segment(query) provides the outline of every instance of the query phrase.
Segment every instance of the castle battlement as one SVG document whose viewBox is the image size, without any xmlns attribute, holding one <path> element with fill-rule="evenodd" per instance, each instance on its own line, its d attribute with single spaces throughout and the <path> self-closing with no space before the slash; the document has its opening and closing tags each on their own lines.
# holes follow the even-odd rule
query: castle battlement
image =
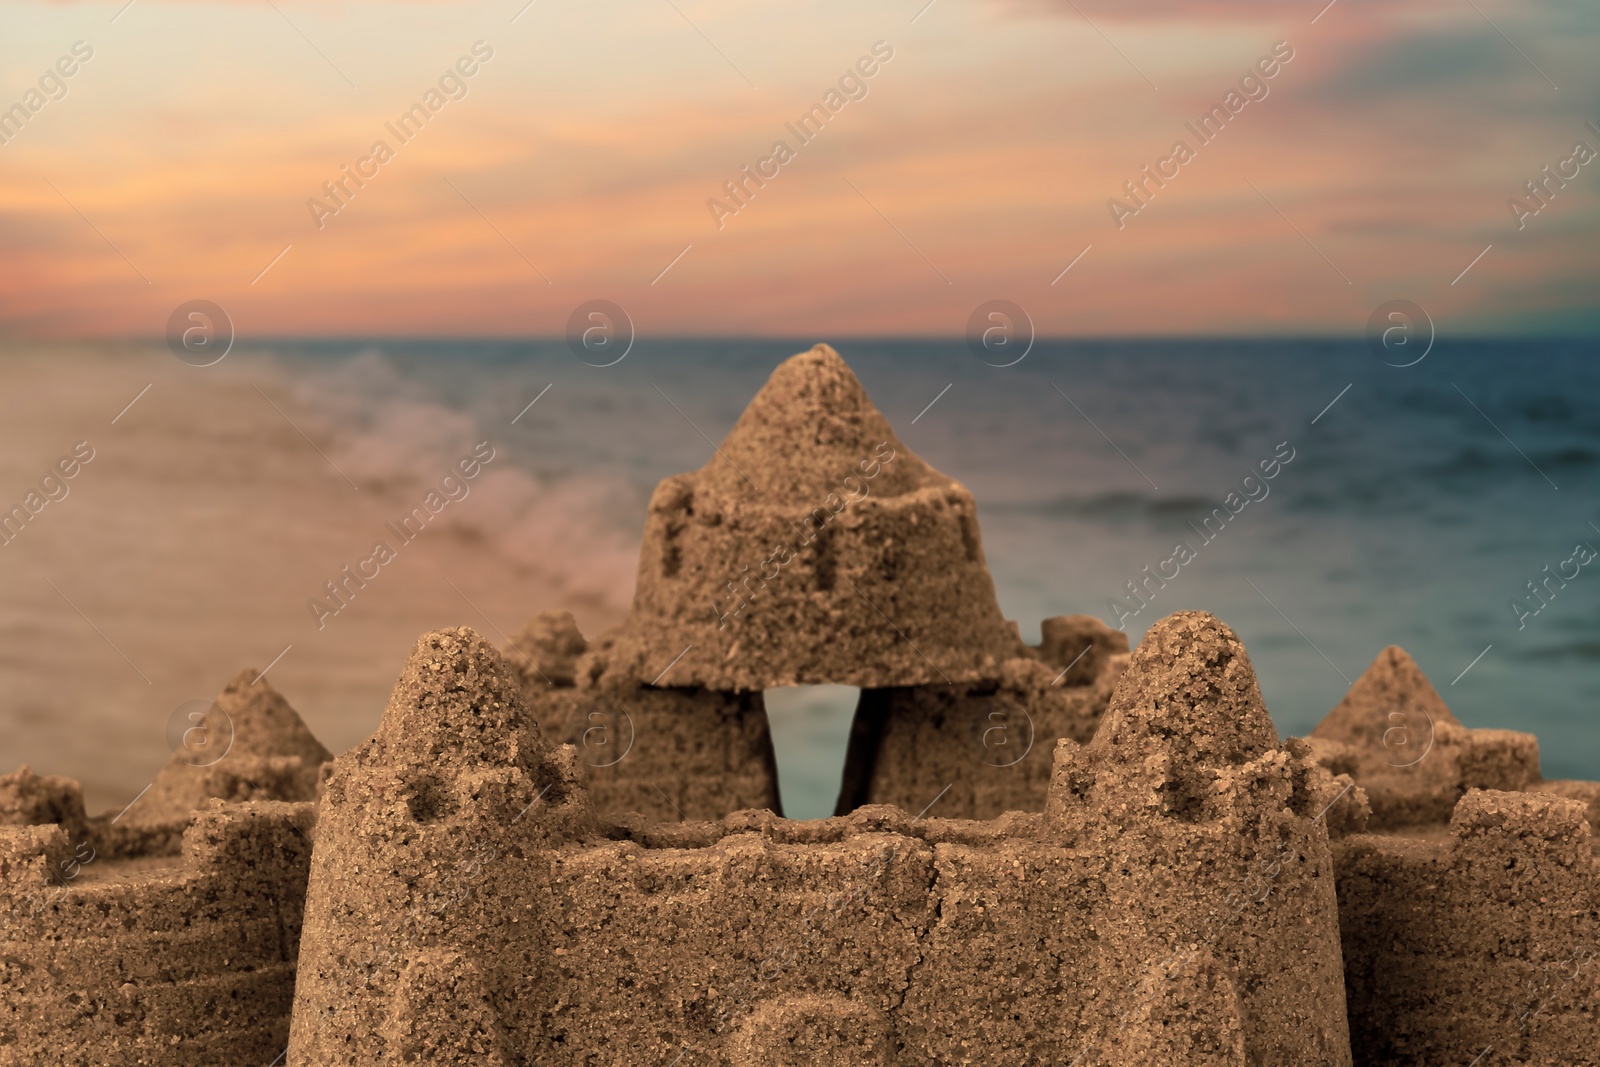
<svg viewBox="0 0 1600 1067">
<path fill-rule="evenodd" d="M 225 763 L 196 768 L 178 752 L 137 804 L 115 815 L 85 816 L 80 786 L 69 778 L 37 776 L 27 766 L 0 781 L 0 1067 L 49 1064 L 156 1065 L 268 1064 L 286 1047 L 315 818 L 316 743 L 281 697 L 247 670 L 232 681 L 196 724 L 233 745 Z M 240 795 L 273 798 L 240 802 Z"/>
<path fill-rule="evenodd" d="M 1353 1046 L 1357 1060 L 1377 1064 L 1477 1062 L 1484 1064 L 1593 1063 L 1600 1038 L 1600 867 L 1590 829 L 1591 805 L 1600 800 L 1600 782 L 1541 782 L 1536 738 L 1522 732 L 1462 727 L 1408 654 L 1392 646 L 1384 651 L 1312 736 L 1312 752 L 1327 766 L 1352 772 L 1372 799 L 1371 833 L 1355 833 L 1335 843 L 1341 931 Z"/>
<path fill-rule="evenodd" d="M 757 1063 L 808 1033 L 844 1028 L 857 1052 L 826 1042 L 837 1063 L 856 1063 L 861 1049 L 893 1048 L 921 1063 L 973 1057 L 985 1030 L 1003 1063 L 1021 1043 L 1043 1058 L 1110 1063 L 1121 1033 L 1144 1017 L 1149 1042 L 1164 1042 L 1159 1014 L 1140 1016 L 1146 995 L 1204 999 L 1237 1023 L 1223 1063 L 1348 1064 L 1331 855 L 1320 812 L 1341 793 L 1332 775 L 1279 742 L 1239 639 L 1212 617 L 1190 613 L 1165 619 L 1132 657 L 1103 729 L 1087 747 L 1060 740 L 1048 811 L 989 822 L 916 818 L 889 806 L 809 823 L 748 811 L 711 823 L 595 820 L 573 747 L 551 751 L 521 704 L 522 679 L 472 630 L 437 631 L 420 640 L 373 740 L 337 760 L 326 789 L 310 889 L 290 1065 L 396 1062 L 557 1062 L 672 1056 L 691 1047 L 713 1062 Z M 1184 707 L 1162 697 L 1204 680 L 1224 696 L 1214 705 Z M 1180 993 L 1148 976 L 1157 964 L 1189 984 Z"/>
<path fill-rule="evenodd" d="M 284 1048 L 299 940 L 299 926 L 314 817 L 311 804 L 254 802 L 202 810 L 184 833 L 181 856 L 139 860 L 79 856 L 68 873 L 60 870 L 71 846 L 61 826 L 0 826 L 0 853 L 7 868 L 21 855 L 29 873 L 18 879 L 10 869 L 5 880 L 4 982 L 0 990 L 0 1064 L 192 1064 L 206 1067 L 225 1062 L 268 1062 Z"/>
<path fill-rule="evenodd" d="M 1373 1063 L 1461 1062 L 1578 1064 L 1595 1062 L 1600 1022 L 1600 868 L 1583 803 L 1546 794 L 1472 790 L 1457 804 L 1447 835 L 1410 836 L 1354 835 L 1338 843 L 1339 895 L 1352 1028 L 1358 1055 Z"/>
</svg>

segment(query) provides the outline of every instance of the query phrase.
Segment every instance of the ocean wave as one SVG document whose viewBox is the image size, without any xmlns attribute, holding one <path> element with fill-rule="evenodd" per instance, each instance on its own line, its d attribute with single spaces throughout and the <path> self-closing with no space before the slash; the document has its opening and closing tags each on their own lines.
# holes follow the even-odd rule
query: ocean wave
<svg viewBox="0 0 1600 1067">
<path fill-rule="evenodd" d="M 1524 444 L 1520 451 L 1502 446 L 1498 450 L 1490 445 L 1473 444 L 1460 447 L 1439 459 L 1417 465 L 1417 473 L 1420 477 L 1439 480 L 1438 489 L 1459 488 L 1451 482 L 1462 479 L 1473 478 L 1474 492 L 1482 478 L 1494 474 L 1526 469 L 1529 460 L 1543 470 L 1584 470 L 1600 463 L 1600 452 L 1580 445 L 1556 445 L 1537 447 Z"/>
<path fill-rule="evenodd" d="M 1600 453 L 1586 447 L 1571 445 L 1533 451 L 1530 458 L 1542 468 L 1576 469 L 1594 466 L 1600 459 Z"/>
<path fill-rule="evenodd" d="M 454 459 L 485 439 L 496 447 L 496 459 L 471 486 L 472 505 L 442 514 L 439 528 L 571 594 L 620 609 L 631 599 L 646 496 L 622 475 L 591 470 L 572 474 L 560 456 L 545 470 L 514 446 L 513 436 L 483 413 L 443 402 L 437 386 L 408 379 L 378 348 L 367 348 L 349 358 L 312 364 L 295 359 L 282 375 L 292 385 L 296 407 L 313 415 L 331 461 L 350 479 L 388 505 L 401 511 L 449 470 Z"/>
<path fill-rule="evenodd" d="M 1052 518 L 1073 518 L 1119 520 L 1164 520 L 1207 512 L 1212 508 L 1220 505 L 1220 501 L 1196 495 L 1180 495 L 1162 496 L 1131 491 L 1116 491 L 1084 495 L 1067 494 L 1039 501 L 1002 502 L 985 505 L 985 513 L 1029 515 Z"/>
<path fill-rule="evenodd" d="M 1595 640 L 1579 640 L 1558 644 L 1541 646 L 1521 651 L 1515 655 L 1520 659 L 1537 662 L 1571 661 L 1590 662 L 1600 661 L 1600 639 Z"/>
</svg>

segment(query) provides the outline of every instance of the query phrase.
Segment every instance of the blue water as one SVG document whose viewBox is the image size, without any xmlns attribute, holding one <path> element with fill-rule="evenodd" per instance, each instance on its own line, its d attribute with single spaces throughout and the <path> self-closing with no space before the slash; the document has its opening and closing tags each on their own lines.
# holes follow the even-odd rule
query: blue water
<svg viewBox="0 0 1600 1067">
<path fill-rule="evenodd" d="M 1040 342 L 1018 366 L 991 368 L 949 340 L 835 341 L 909 447 L 977 497 L 986 551 L 1003 609 L 1035 641 L 1041 617 L 1075 612 L 1122 620 L 1134 641 L 1156 617 L 1181 608 L 1213 611 L 1242 634 L 1260 677 L 1267 703 L 1282 732 L 1308 732 L 1386 644 L 1410 651 L 1469 727 L 1496 726 L 1537 732 L 1547 777 L 1600 778 L 1600 560 L 1581 571 L 1543 603 L 1525 585 L 1572 556 L 1577 543 L 1600 546 L 1600 343 L 1442 340 L 1422 362 L 1406 369 L 1383 364 L 1362 342 L 1277 340 Z M 387 382 L 364 400 L 380 406 L 399 380 L 406 391 L 475 420 L 548 484 L 603 477 L 612 486 L 585 517 L 636 538 L 655 481 L 702 464 L 779 361 L 810 341 L 640 341 L 620 364 L 597 369 L 574 358 L 562 342 L 309 342 L 271 345 L 270 357 L 353 388 Z M 783 756 L 808 762 L 807 785 L 785 803 L 830 810 L 842 752 L 831 750 L 839 731 L 818 726 L 810 751 Z M 1134 615 L 1124 585 L 1165 561 L 1181 540 L 1195 556 Z M 1235 491 L 1260 496 L 1259 463 L 1293 451 L 1264 487 L 1266 496 L 1247 504 L 1209 542 L 1195 526 Z M 511 419 L 546 386 L 549 392 L 512 427 Z"/>
</svg>

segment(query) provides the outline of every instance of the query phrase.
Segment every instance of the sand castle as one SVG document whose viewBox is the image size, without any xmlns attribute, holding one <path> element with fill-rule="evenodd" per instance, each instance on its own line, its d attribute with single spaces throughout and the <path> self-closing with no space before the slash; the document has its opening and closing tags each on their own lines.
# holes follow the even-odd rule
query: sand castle
<svg viewBox="0 0 1600 1067">
<path fill-rule="evenodd" d="M 0 778 L 0 874 L 6 898 L 0 904 L 0 1067 L 49 1064 L 192 1065 L 270 1063 L 286 1045 L 310 859 L 317 780 L 329 755 L 269 684 L 248 670 L 234 678 L 190 729 L 189 742 L 228 745 L 227 755 L 214 763 L 181 746 L 145 793 L 123 812 L 87 817 L 76 781 L 35 775 L 28 767 Z"/>
<path fill-rule="evenodd" d="M 1370 833 L 1355 834 L 1334 843 L 1352 1041 L 1358 1063 L 1586 1064 L 1600 1061 L 1600 880 L 1591 828 L 1600 824 L 1600 782 L 1542 781 L 1535 737 L 1514 731 L 1463 728 L 1412 659 L 1398 647 L 1385 648 L 1308 740 L 1323 766 L 1355 776 L 1370 802 Z"/>
<path fill-rule="evenodd" d="M 1238 638 L 1210 616 L 1177 615 L 1141 647 L 1096 742 L 1057 748 L 1049 810 L 982 822 L 912 817 L 897 807 L 871 806 L 839 819 L 795 823 L 766 812 L 739 812 L 715 822 L 609 823 L 596 819 L 572 748 L 551 749 L 523 705 L 521 679 L 470 629 L 431 633 L 420 641 L 373 740 L 336 760 L 321 803 L 289 1064 L 667 1062 L 688 1047 L 705 1062 L 765 1064 L 826 1051 L 835 1063 L 1014 1061 L 1022 1052 L 1051 1061 L 1112 1062 L 1125 1032 L 1163 1046 L 1170 1006 L 1204 1004 L 1204 1033 L 1184 1036 L 1185 1056 L 1231 1064 L 1249 1047 L 1281 1063 L 1349 1063 L 1331 855 L 1316 814 L 1341 792 L 1333 776 L 1279 743 Z M 1220 699 L 1189 707 L 1169 698 L 1217 672 L 1227 686 Z M 1265 878 L 1275 891 L 1259 905 L 1245 907 L 1245 888 Z M 1133 842 L 1122 831 L 1134 806 L 1146 835 Z M 1147 981 L 1152 961 L 1165 966 L 1161 982 Z"/>
<path fill-rule="evenodd" d="M 0 1064 L 46 1064 L 530 1065 L 563 1063 L 1247 1065 L 1600 1064 L 1600 877 L 1589 827 L 1600 814 L 1600 783 L 1542 782 L 1531 735 L 1463 728 L 1403 651 L 1387 649 L 1308 740 L 1279 738 L 1242 642 L 1214 616 L 1184 611 L 1157 622 L 1130 653 L 1125 636 L 1084 615 L 1046 620 L 1034 648 L 999 614 L 970 494 L 905 449 L 834 351 L 822 346 L 782 364 L 703 470 L 664 481 L 650 504 L 633 611 L 613 630 L 587 639 L 565 612 L 538 615 L 500 651 L 464 627 L 421 637 L 370 740 L 331 761 L 285 702 L 247 671 L 213 705 L 235 727 L 228 757 L 208 767 L 170 766 L 142 802 L 118 817 L 87 818 L 74 782 L 21 772 L 0 780 L 0 871 L 15 916 L 6 944 Z M 862 687 L 834 818 L 782 819 L 764 689 L 827 682 Z"/>
<path fill-rule="evenodd" d="M 830 683 L 862 686 L 838 813 L 871 803 L 919 810 L 947 786 L 938 813 L 976 819 L 1043 807 L 1055 737 L 1089 740 L 1127 658 L 1127 636 L 1086 615 L 1046 621 L 1040 647 L 1027 647 L 1001 615 L 985 562 L 972 494 L 907 450 L 837 352 L 820 345 L 779 366 L 702 470 L 662 481 L 649 504 L 632 609 L 620 625 L 589 642 L 564 612 L 536 617 L 504 650 L 523 675 L 527 709 L 551 738 L 578 746 L 598 812 L 635 811 L 653 819 L 713 819 L 748 806 L 781 812 L 762 691 L 774 687 Z"/>
</svg>

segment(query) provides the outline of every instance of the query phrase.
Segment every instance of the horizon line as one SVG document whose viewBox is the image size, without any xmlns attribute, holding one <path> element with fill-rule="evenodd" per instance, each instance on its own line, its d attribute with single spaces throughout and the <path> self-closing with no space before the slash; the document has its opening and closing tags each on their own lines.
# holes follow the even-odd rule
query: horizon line
<svg viewBox="0 0 1600 1067">
<path fill-rule="evenodd" d="M 427 333 L 392 334 L 332 332 L 328 333 L 282 333 L 235 336 L 234 347 L 278 343 L 370 343 L 374 342 L 527 343 L 565 344 L 567 339 L 561 334 Z M 1032 343 L 1156 343 L 1189 342 L 1274 343 L 1290 342 L 1365 343 L 1363 333 L 1214 333 L 1037 334 Z M 1435 343 L 1548 341 L 1565 343 L 1600 342 L 1600 327 L 1591 333 L 1538 332 L 1436 333 Z M 727 343 L 778 342 L 807 344 L 834 343 L 828 339 L 806 342 L 802 334 L 758 333 L 706 334 L 667 332 L 635 335 L 635 342 L 655 341 Z M 160 345 L 166 342 L 162 335 L 91 335 L 7 336 L 0 333 L 0 344 L 111 344 Z M 964 344 L 964 335 L 947 333 L 838 333 L 827 336 L 842 342 Z"/>
</svg>

